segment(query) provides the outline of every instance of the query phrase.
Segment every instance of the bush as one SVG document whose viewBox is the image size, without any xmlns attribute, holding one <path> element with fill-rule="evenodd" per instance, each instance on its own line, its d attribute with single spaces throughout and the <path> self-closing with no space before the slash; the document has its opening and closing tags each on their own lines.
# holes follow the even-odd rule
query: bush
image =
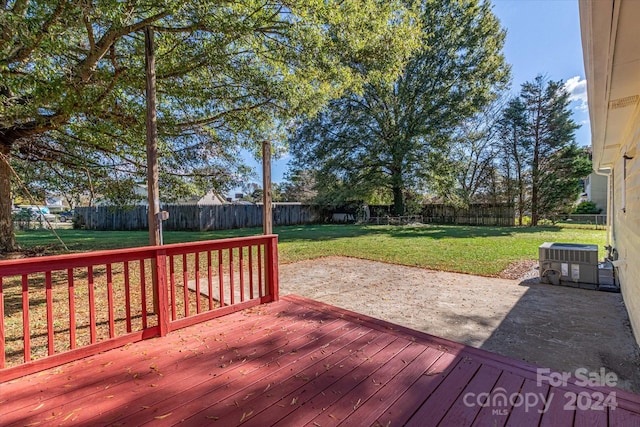
<svg viewBox="0 0 640 427">
<path fill-rule="evenodd" d="M 584 201 L 577 205 L 573 212 L 575 214 L 600 214 L 602 210 L 598 208 L 596 204 L 594 202 L 588 201 Z"/>
</svg>

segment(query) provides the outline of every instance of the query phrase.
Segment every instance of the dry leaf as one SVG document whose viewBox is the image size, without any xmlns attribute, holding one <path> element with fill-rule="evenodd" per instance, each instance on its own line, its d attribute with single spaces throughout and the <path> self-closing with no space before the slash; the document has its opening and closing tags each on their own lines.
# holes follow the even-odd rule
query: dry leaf
<svg viewBox="0 0 640 427">
<path fill-rule="evenodd" d="M 71 417 L 77 412 L 81 410 L 83 408 L 77 408 L 70 412 L 63 420 L 64 421 L 66 421 Z"/>
<path fill-rule="evenodd" d="M 172 414 L 172 412 L 159 416 L 153 417 L 156 419 L 162 419 L 166 418 Z"/>
<path fill-rule="evenodd" d="M 241 420 L 240 418 L 240 423 L 242 423 L 245 419 L 249 417 L 253 414 L 253 410 L 251 410 L 251 411 L 247 413 L 243 413 Z"/>
</svg>

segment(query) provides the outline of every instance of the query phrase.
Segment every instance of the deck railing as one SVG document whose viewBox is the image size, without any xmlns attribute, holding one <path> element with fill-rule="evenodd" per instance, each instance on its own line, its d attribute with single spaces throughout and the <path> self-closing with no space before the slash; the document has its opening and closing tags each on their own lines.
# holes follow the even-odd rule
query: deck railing
<svg viewBox="0 0 640 427">
<path fill-rule="evenodd" d="M 96 353 L 155 336 L 163 336 L 171 331 L 246 308 L 278 299 L 277 235 L 269 235 L 189 243 L 13 260 L 0 261 L 0 382 L 82 358 Z"/>
</svg>

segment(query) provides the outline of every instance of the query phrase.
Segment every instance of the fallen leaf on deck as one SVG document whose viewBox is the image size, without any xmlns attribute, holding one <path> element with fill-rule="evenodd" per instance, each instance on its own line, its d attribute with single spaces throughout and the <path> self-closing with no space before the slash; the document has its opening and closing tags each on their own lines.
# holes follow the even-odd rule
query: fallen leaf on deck
<svg viewBox="0 0 640 427">
<path fill-rule="evenodd" d="M 63 420 L 64 421 L 66 421 L 71 417 L 77 412 L 81 410 L 83 408 L 77 408 L 70 412 Z"/>
<path fill-rule="evenodd" d="M 162 419 L 166 418 L 172 414 L 172 412 L 159 416 L 153 417 L 156 419 Z"/>
<path fill-rule="evenodd" d="M 245 419 L 249 417 L 253 414 L 253 410 L 247 413 L 243 413 L 241 420 L 240 418 L 240 423 L 242 423 Z"/>
</svg>

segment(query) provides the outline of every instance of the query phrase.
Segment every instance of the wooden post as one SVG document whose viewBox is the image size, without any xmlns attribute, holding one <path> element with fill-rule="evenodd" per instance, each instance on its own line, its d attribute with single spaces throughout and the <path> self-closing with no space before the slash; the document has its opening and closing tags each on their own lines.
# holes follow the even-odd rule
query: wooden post
<svg viewBox="0 0 640 427">
<path fill-rule="evenodd" d="M 271 301 L 279 301 L 279 287 L 278 254 L 278 235 L 271 237 L 267 245 L 267 256 L 268 260 L 266 265 L 267 271 L 268 282 L 267 284 Z"/>
<path fill-rule="evenodd" d="M 160 211 L 158 182 L 159 178 L 158 163 L 157 129 L 156 110 L 156 85 L 155 70 L 154 37 L 153 28 L 149 26 L 144 28 L 145 38 L 146 89 L 146 138 L 147 172 L 148 202 L 149 243 L 152 247 L 158 245 L 160 241 L 160 222 L 158 215 Z M 158 294 L 157 267 L 154 260 L 152 264 L 153 296 L 153 304 L 154 310 L 157 314 L 159 305 L 158 298 Z"/>
<path fill-rule="evenodd" d="M 168 303 L 168 292 L 166 264 L 166 250 L 156 250 L 154 259 L 156 267 L 156 273 L 155 280 L 157 280 L 157 290 L 154 286 L 154 292 L 159 293 L 157 312 L 158 314 L 158 323 L 160 336 L 165 336 L 169 330 L 170 314 Z"/>
<path fill-rule="evenodd" d="M 263 174 L 263 234 L 267 235 L 272 234 L 273 230 L 272 223 L 272 198 L 271 175 L 271 145 L 270 141 L 263 141 L 263 154 L 262 158 Z"/>
</svg>

